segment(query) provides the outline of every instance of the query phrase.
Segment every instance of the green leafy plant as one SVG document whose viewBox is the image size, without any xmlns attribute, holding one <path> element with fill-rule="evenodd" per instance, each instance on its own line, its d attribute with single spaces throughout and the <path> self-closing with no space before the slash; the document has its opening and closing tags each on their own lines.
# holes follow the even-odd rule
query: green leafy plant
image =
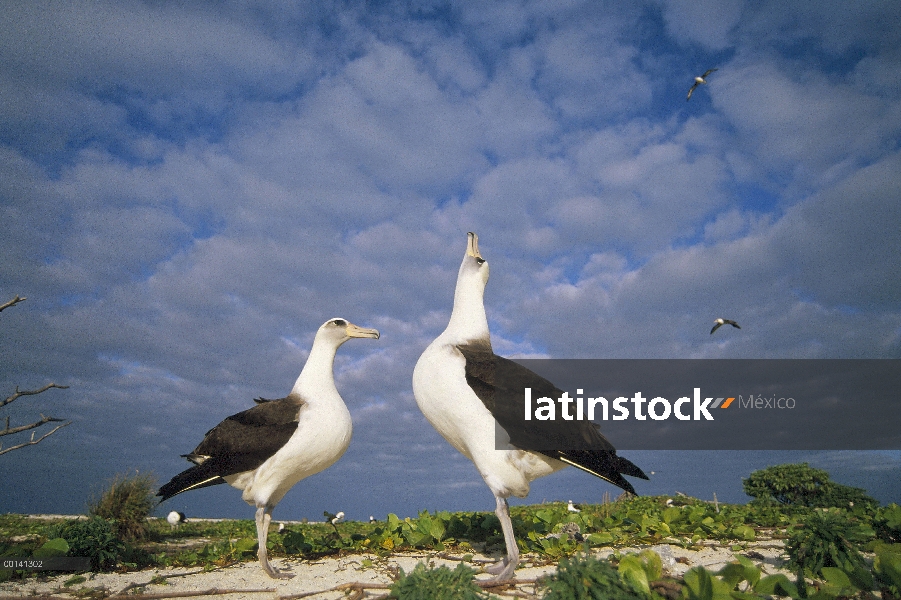
<svg viewBox="0 0 901 600">
<path fill-rule="evenodd" d="M 607 561 L 590 556 L 579 556 L 560 560 L 557 571 L 544 580 L 545 600 L 592 600 L 596 599 L 629 600 L 649 598 L 649 594 L 638 591 L 621 577 L 620 572 Z"/>
<path fill-rule="evenodd" d="M 753 503 L 760 504 L 773 504 L 794 505 L 810 507 L 877 507 L 879 502 L 869 496 L 862 489 L 832 482 L 826 471 L 811 467 L 806 463 L 773 466 L 752 472 L 747 479 L 743 479 L 743 488 L 745 493 L 754 498 Z"/>
<path fill-rule="evenodd" d="M 620 561 L 617 570 L 623 580 L 632 589 L 647 595 L 651 593 L 650 584 L 654 581 L 660 579 L 662 575 L 662 562 L 660 556 L 652 550 L 645 550 L 638 554 L 630 554 L 623 557 Z"/>
<path fill-rule="evenodd" d="M 142 540 L 147 534 L 147 519 L 154 507 L 155 479 L 149 474 L 135 474 L 134 476 L 118 475 L 98 499 L 94 500 L 89 507 L 89 514 L 114 522 L 117 535 L 123 540 Z"/>
<path fill-rule="evenodd" d="M 816 511 L 803 520 L 790 535 L 786 543 L 786 551 L 789 557 L 789 565 L 797 572 L 799 592 L 803 595 L 806 591 L 804 580 L 805 575 L 821 578 L 835 595 L 844 594 L 849 584 L 856 589 L 870 589 L 872 585 L 872 577 L 857 546 L 873 538 L 874 533 L 871 528 L 849 519 L 845 513 L 833 509 L 834 512 Z M 847 586 L 844 579 L 848 579 Z"/>
<path fill-rule="evenodd" d="M 117 538 L 113 524 L 102 518 L 95 516 L 86 520 L 70 521 L 51 527 L 49 538 L 63 538 L 68 544 L 68 556 L 81 556 L 90 558 L 92 569 L 97 570 L 109 569 L 116 565 L 120 554 L 125 550 L 125 545 Z"/>
<path fill-rule="evenodd" d="M 875 549 L 875 557 L 873 565 L 873 572 L 882 590 L 882 599 L 892 598 L 896 599 L 901 598 L 901 544 L 888 545 L 884 544 L 879 544 Z"/>
<path fill-rule="evenodd" d="M 434 569 L 429 569 L 422 563 L 418 563 L 410 574 L 405 574 L 401 569 L 401 577 L 392 585 L 390 597 L 400 600 L 472 600 L 488 598 L 487 594 L 474 583 L 475 570 L 461 563 L 452 571 L 444 565 Z"/>
<path fill-rule="evenodd" d="M 893 504 L 878 508 L 873 518 L 873 524 L 878 538 L 886 542 L 893 543 L 901 543 L 901 505 Z"/>
</svg>

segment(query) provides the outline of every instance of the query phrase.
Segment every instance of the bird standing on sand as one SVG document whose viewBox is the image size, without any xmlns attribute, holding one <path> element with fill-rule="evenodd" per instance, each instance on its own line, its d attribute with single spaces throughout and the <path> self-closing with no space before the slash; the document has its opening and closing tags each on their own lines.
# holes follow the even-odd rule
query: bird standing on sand
<svg viewBox="0 0 901 600">
<path fill-rule="evenodd" d="M 703 75 L 694 78 L 694 82 L 688 92 L 686 100 L 690 100 L 691 97 L 696 88 L 700 85 L 707 85 L 706 77 L 713 72 L 719 70 L 716 68 L 707 70 Z"/>
<path fill-rule="evenodd" d="M 501 525 L 506 545 L 506 557 L 487 569 L 500 581 L 511 578 L 520 558 L 507 503 L 508 496 L 527 497 L 532 480 L 572 465 L 633 493 L 634 489 L 622 474 L 648 479 L 643 472 L 629 461 L 616 455 L 616 450 L 602 435 L 594 423 L 586 421 L 558 421 L 562 425 L 553 432 L 560 449 L 536 451 L 529 450 L 549 430 L 525 426 L 521 420 L 524 384 L 533 388 L 537 397 L 558 397 L 563 393 L 551 383 L 525 368 L 493 353 L 483 298 L 489 272 L 488 263 L 479 252 L 477 235 L 469 232 L 467 247 L 458 275 L 452 313 L 447 328 L 424 351 L 414 369 L 413 388 L 416 401 L 427 419 L 450 444 L 473 462 L 496 499 L 496 513 Z"/>
<path fill-rule="evenodd" d="M 318 329 L 307 362 L 288 396 L 279 400 L 259 401 L 255 407 L 229 417 L 208 432 L 194 451 L 184 457 L 196 465 L 175 476 L 157 492 L 163 501 L 185 491 L 225 483 L 243 491 L 242 498 L 255 507 L 259 563 L 271 578 L 288 578 L 294 576 L 275 569 L 268 561 L 266 545 L 272 509 L 297 482 L 330 466 L 342 456 L 350 442 L 352 431 L 351 415 L 334 385 L 333 366 L 337 349 L 351 338 L 379 338 L 379 331 L 359 327 L 343 319 L 335 318 L 327 321 Z"/>
<path fill-rule="evenodd" d="M 735 321 L 721 318 L 717 318 L 713 327 L 710 332 L 711 335 L 719 328 L 724 325 L 730 325 L 738 329 L 742 329 Z"/>
</svg>

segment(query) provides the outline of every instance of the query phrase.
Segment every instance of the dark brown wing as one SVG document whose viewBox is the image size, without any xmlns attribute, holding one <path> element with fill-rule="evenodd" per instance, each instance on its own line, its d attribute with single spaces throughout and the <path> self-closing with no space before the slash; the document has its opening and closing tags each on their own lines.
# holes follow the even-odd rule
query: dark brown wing
<svg viewBox="0 0 901 600">
<path fill-rule="evenodd" d="M 601 433 L 597 424 L 587 421 L 556 419 L 552 421 L 524 420 L 524 388 L 531 387 L 533 402 L 538 398 L 547 397 L 555 401 L 564 394 L 554 384 L 519 364 L 496 355 L 482 343 L 457 346 L 466 360 L 466 381 L 509 436 L 511 443 L 518 448 L 535 451 L 575 466 L 633 493 L 634 489 L 622 474 L 648 479 L 646 475 L 628 460 L 617 456 L 615 448 Z"/>
<path fill-rule="evenodd" d="M 184 456 L 197 465 L 177 475 L 168 483 L 160 488 L 158 495 L 166 499 L 187 490 L 223 483 L 223 477 L 256 469 L 285 445 L 297 429 L 299 414 L 305 403 L 299 398 L 291 396 L 258 404 L 252 408 L 228 417 L 218 425 L 207 432 L 203 440 L 192 453 Z"/>
</svg>

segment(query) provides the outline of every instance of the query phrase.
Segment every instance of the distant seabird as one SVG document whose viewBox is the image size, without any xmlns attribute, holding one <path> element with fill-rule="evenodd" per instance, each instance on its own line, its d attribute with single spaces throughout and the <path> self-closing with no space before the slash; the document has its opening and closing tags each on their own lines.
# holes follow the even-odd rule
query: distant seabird
<svg viewBox="0 0 901 600">
<path fill-rule="evenodd" d="M 332 525 L 337 535 L 340 537 L 340 534 L 336 525 L 344 521 L 345 513 L 340 511 L 336 514 L 331 513 L 327 511 L 322 511 L 325 518 L 325 522 Z"/>
<path fill-rule="evenodd" d="M 731 325 L 736 328 L 741 329 L 741 328 L 735 321 L 721 318 L 717 318 L 713 327 L 710 332 L 711 335 L 719 328 L 723 325 Z"/>
<path fill-rule="evenodd" d="M 580 513 L 581 511 L 581 505 L 574 504 L 572 500 L 569 500 L 568 503 L 567 510 L 570 512 L 576 513 Z"/>
<path fill-rule="evenodd" d="M 479 253 L 477 235 L 469 233 L 466 253 L 459 269 L 451 318 L 445 331 L 428 346 L 417 362 L 413 376 L 413 389 L 418 405 L 428 420 L 449 443 L 473 462 L 496 499 L 496 514 L 500 522 L 506 543 L 506 558 L 488 569 L 499 580 L 510 579 L 518 563 L 519 555 L 507 502 L 508 496 L 527 497 L 532 480 L 571 465 L 575 466 L 633 493 L 635 489 L 621 474 L 647 478 L 641 470 L 626 459 L 617 456 L 614 448 L 600 433 L 596 425 L 587 421 L 560 421 L 566 425 L 561 444 L 574 447 L 588 440 L 591 449 L 571 450 L 526 451 L 516 446 L 516 442 L 533 440 L 545 430 L 528 430 L 506 417 L 513 412 L 521 416 L 523 408 L 522 386 L 512 390 L 495 385 L 494 373 L 500 369 L 516 383 L 528 382 L 539 396 L 558 397 L 563 393 L 546 380 L 518 364 L 496 355 L 492 351 L 483 297 L 489 273 L 488 264 Z M 503 450 L 496 447 L 496 426 L 498 422 L 505 427 L 499 433 L 506 434 L 510 441 Z"/>
<path fill-rule="evenodd" d="M 369 519 L 369 523 L 376 523 L 377 521 L 373 515 L 370 515 Z"/>
<path fill-rule="evenodd" d="M 186 522 L 186 517 L 184 513 L 179 512 L 175 511 L 171 511 L 167 516 L 167 521 L 171 526 L 173 530 L 181 523 Z"/>
<path fill-rule="evenodd" d="M 717 68 L 713 68 L 706 71 L 702 76 L 698 76 L 694 78 L 694 82 L 689 91 L 688 92 L 686 100 L 690 100 L 691 97 L 694 91 L 698 86 L 703 84 L 707 85 L 706 77 L 713 72 L 718 70 Z"/>
<path fill-rule="evenodd" d="M 338 460 L 348 447 L 352 432 L 351 416 L 336 388 L 333 377 L 333 364 L 337 349 L 350 338 L 379 338 L 379 331 L 359 327 L 343 319 L 335 318 L 324 323 L 318 330 L 305 365 L 288 397 L 276 400 L 258 399 L 255 407 L 231 416 L 209 431 L 194 451 L 184 456 L 196 465 L 174 477 L 157 492 L 163 501 L 185 491 L 223 483 L 227 483 L 243 491 L 242 498 L 256 508 L 256 519 L 259 562 L 266 573 L 272 578 L 288 578 L 294 575 L 279 572 L 268 562 L 266 544 L 272 509 L 297 482 L 328 467 Z"/>
</svg>

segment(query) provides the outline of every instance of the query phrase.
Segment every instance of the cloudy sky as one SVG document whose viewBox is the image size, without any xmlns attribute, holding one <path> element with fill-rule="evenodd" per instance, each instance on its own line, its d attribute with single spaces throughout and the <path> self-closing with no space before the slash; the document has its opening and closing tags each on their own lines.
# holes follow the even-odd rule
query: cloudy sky
<svg viewBox="0 0 901 600">
<path fill-rule="evenodd" d="M 18 294 L 28 300 L 0 314 L 0 396 L 54 382 L 71 386 L 5 407 L 14 427 L 44 413 L 74 421 L 42 444 L 0 457 L 0 512 L 80 511 L 106 478 L 125 471 L 155 472 L 161 483 L 188 465 L 178 456 L 193 449 L 205 431 L 258 396 L 281 397 L 290 390 L 321 322 L 336 315 L 381 331 L 381 340 L 352 340 L 339 350 L 335 378 L 355 420 L 354 442 L 339 464 L 297 486 L 275 512 L 285 519 L 343 509 L 355 517 L 423 509 L 493 509 L 490 494 L 473 467 L 430 428 L 415 405 L 410 381 L 416 358 L 446 324 L 467 231 L 475 231 L 492 270 L 486 300 L 495 351 L 507 356 L 570 358 L 901 358 L 901 4 L 894 2 L 772 2 L 652 0 L 630 4 L 554 0 L 454 4 L 438 2 L 176 2 L 7 3 L 0 26 L 0 304 Z M 712 493 L 743 502 L 739 478 L 773 457 L 648 453 L 630 456 L 658 478 L 636 484 L 640 493 Z M 877 489 L 883 499 L 901 500 L 899 452 L 800 456 L 822 466 L 854 464 L 848 483 Z M 221 486 L 177 497 L 165 505 L 199 515 L 250 517 L 237 491 Z M 537 484 L 531 500 L 595 500 L 616 489 L 578 473 L 560 473 Z M 743 328 L 708 333 L 718 315 L 737 320 Z M 714 66 L 719 69 L 686 101 L 693 77 Z"/>
</svg>

